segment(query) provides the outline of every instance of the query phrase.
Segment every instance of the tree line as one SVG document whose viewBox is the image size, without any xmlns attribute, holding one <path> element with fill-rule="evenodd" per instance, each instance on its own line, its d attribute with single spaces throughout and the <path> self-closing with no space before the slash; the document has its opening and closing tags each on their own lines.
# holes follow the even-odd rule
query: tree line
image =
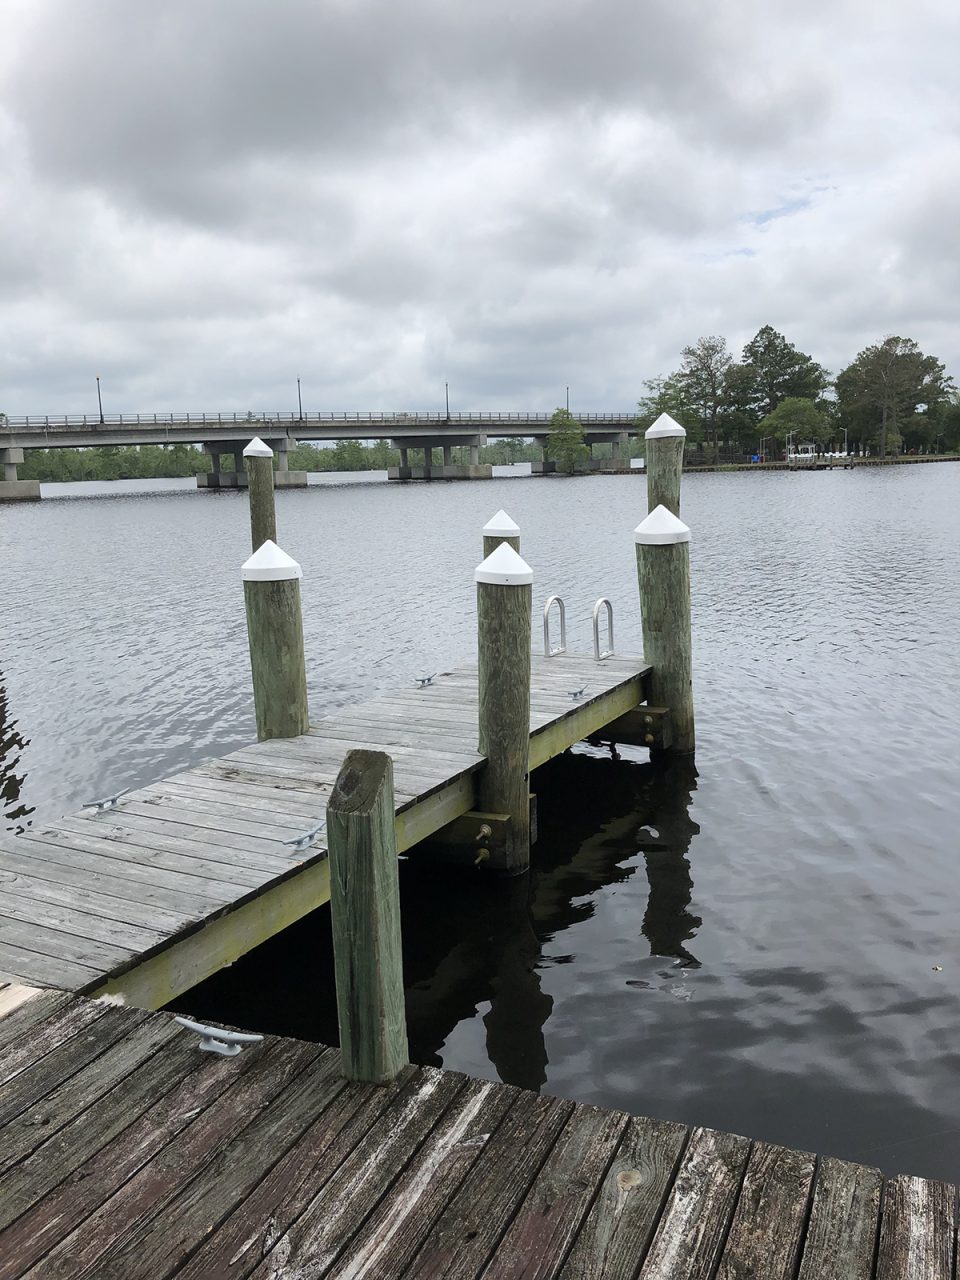
<svg viewBox="0 0 960 1280">
<path fill-rule="evenodd" d="M 925 354 L 914 340 L 893 335 L 860 351 L 854 360 L 834 377 L 811 356 L 797 349 L 784 335 L 765 324 L 744 347 L 737 361 L 722 336 L 709 335 L 682 349 L 680 367 L 670 374 L 644 382 L 647 393 L 639 402 L 639 425 L 645 428 L 665 411 L 686 427 L 689 445 L 717 461 L 722 454 L 756 453 L 762 440 L 766 457 L 779 455 L 789 439 L 817 444 L 826 452 L 840 452 L 845 442 L 850 453 L 942 452 L 960 449 L 960 396 L 940 359 Z"/>
<path fill-rule="evenodd" d="M 33 449 L 26 451 L 24 462 L 18 466 L 19 477 L 47 482 L 106 481 L 130 479 L 187 477 L 212 471 L 212 459 L 200 449 L 181 443 L 172 445 L 100 446 L 87 448 Z M 289 469 L 313 472 L 343 472 L 381 470 L 400 465 L 400 453 L 386 439 L 367 444 L 347 439 L 326 449 L 302 442 L 288 450 Z M 518 439 L 497 440 L 481 449 L 481 461 L 497 465 L 540 459 L 539 448 Z M 454 459 L 469 462 L 469 451 L 454 447 Z M 235 465 L 230 455 L 223 454 L 222 470 L 233 470 Z M 434 450 L 434 461 L 441 461 L 442 451 Z"/>
</svg>

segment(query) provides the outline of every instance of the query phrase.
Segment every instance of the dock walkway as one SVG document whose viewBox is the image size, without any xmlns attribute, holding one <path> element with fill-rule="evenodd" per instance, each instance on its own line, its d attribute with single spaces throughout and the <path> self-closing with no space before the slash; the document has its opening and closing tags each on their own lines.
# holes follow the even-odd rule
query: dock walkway
<svg viewBox="0 0 960 1280">
<path fill-rule="evenodd" d="M 338 1051 L 269 1036 L 232 1058 L 200 1052 L 198 1039 L 165 1015 L 54 992 L 1 991 L 0 1060 L 0 1280 L 90 1277 L 120 1280 L 255 1278 L 374 1280 L 485 1278 L 587 1280 L 677 1280 L 952 1280 L 956 1237 L 956 1188 L 910 1176 L 886 1180 L 876 1170 L 714 1131 L 612 1112 L 431 1068 L 409 1068 L 387 1088 L 349 1082 L 340 1076 Z"/>
<path fill-rule="evenodd" d="M 393 691 L 320 720 L 304 736 L 258 743 L 122 796 L 116 807 L 98 813 L 91 810 L 33 828 L 21 836 L 0 838 L 0 979 L 85 993 L 113 992 L 142 1007 L 156 1009 L 329 900 L 329 871 L 322 835 L 305 851 L 287 844 L 323 820 L 328 796 L 350 747 L 370 747 L 393 757 L 398 851 L 403 853 L 475 807 L 475 775 L 485 761 L 477 752 L 477 668 L 466 668 L 437 675 L 430 686 Z M 568 654 L 532 660 L 530 766 L 532 770 L 644 702 L 648 667 L 638 658 L 616 657 L 603 661 Z"/>
</svg>

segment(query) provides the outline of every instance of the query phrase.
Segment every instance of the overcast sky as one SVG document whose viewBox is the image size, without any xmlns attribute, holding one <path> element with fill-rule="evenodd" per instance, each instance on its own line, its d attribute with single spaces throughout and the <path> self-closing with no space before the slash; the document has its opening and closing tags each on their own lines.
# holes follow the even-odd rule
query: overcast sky
<svg viewBox="0 0 960 1280">
<path fill-rule="evenodd" d="M 306 409 L 441 408 L 447 380 L 453 408 L 555 408 L 569 383 L 572 409 L 630 408 L 643 392 L 643 381 L 678 367 L 681 348 L 704 334 L 723 333 L 735 351 L 767 322 L 836 373 L 864 346 L 892 333 L 912 337 L 959 375 L 960 99 L 956 85 L 960 7 L 952 0 L 803 0 L 483 0 L 3 0 L 0 9 L 0 408 L 8 413 L 94 411 L 99 372 L 106 411 L 295 408 L 299 375 Z"/>
</svg>

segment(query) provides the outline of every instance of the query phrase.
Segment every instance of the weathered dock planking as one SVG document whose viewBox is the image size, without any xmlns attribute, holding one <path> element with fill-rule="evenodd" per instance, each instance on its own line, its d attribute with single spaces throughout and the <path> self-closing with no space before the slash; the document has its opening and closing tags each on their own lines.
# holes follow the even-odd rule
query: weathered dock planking
<svg viewBox="0 0 960 1280">
<path fill-rule="evenodd" d="M 365 746 L 390 753 L 394 766 L 397 848 L 402 853 L 477 806 L 477 774 L 485 760 L 477 751 L 477 671 L 473 667 L 438 675 L 430 686 L 393 691 L 320 720 L 303 736 L 263 741 L 122 796 L 116 807 L 97 814 L 89 810 L 0 840 L 0 979 L 79 992 L 114 992 L 145 1008 L 157 1008 L 329 900 L 329 869 L 322 841 L 302 852 L 286 844 L 323 820 L 329 795 L 348 749 Z M 617 657 L 602 661 L 567 654 L 532 660 L 529 768 L 534 769 L 644 702 L 649 668 L 640 658 Z"/>
<path fill-rule="evenodd" d="M 199 1052 L 197 1038 L 164 1015 L 55 992 L 22 992 L 23 1001 L 0 1019 L 0 1279 L 90 1276 L 134 1280 L 295 1277 L 390 1280 L 469 1277 L 580 1280 L 744 1280 L 950 1280 L 954 1273 L 957 1189 L 913 1176 L 885 1180 L 877 1170 L 705 1129 L 611 1112 L 430 1068 L 406 1068 L 393 1084 L 378 1086 L 343 1079 L 337 1050 L 269 1036 L 232 1058 Z"/>
</svg>

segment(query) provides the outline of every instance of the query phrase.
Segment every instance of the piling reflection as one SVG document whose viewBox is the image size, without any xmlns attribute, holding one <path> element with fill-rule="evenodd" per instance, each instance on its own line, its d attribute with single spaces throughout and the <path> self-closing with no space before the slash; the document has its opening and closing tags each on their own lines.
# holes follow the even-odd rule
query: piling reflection
<svg viewBox="0 0 960 1280">
<path fill-rule="evenodd" d="M 541 988 L 544 965 L 564 963 L 562 934 L 595 913 L 598 890 L 630 878 L 644 865 L 650 886 L 646 911 L 635 927 L 639 947 L 653 955 L 674 957 L 686 967 L 699 964 L 687 945 L 702 922 L 690 909 L 694 887 L 687 852 L 698 827 L 689 814 L 697 774 L 691 762 L 657 765 L 570 755 L 553 762 L 537 776 L 541 819 L 533 872 L 507 885 L 476 878 L 465 892 L 464 872 L 448 873 L 412 862 L 404 878 L 404 927 L 408 1025 L 412 1057 L 417 1061 L 442 1065 L 444 1042 L 458 1023 L 483 1012 L 487 1056 L 502 1081 L 536 1091 L 546 1082 L 548 1058 L 544 1030 L 553 1008 L 553 998 Z"/>
<path fill-rule="evenodd" d="M 34 809 L 22 802 L 22 793 L 27 774 L 20 770 L 22 753 L 30 743 L 18 732 L 17 723 L 11 716 L 6 688 L 0 675 L 0 814 L 3 822 L 2 831 L 22 834 L 30 824 L 28 820 Z"/>
</svg>

